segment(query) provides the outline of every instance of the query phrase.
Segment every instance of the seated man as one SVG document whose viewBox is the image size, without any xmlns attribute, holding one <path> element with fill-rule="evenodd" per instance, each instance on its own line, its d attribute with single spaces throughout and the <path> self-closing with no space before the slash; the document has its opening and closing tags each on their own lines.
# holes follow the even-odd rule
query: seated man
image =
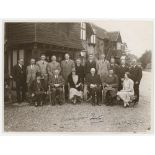
<svg viewBox="0 0 155 155">
<path fill-rule="evenodd" d="M 54 75 L 50 78 L 49 82 L 50 88 L 52 92 L 51 96 L 52 100 L 53 100 L 52 105 L 56 105 L 55 104 L 57 100 L 60 105 L 62 104 L 64 99 L 62 99 L 63 95 L 63 90 L 64 80 L 62 76 L 60 75 L 59 74 L 59 70 L 57 69 L 54 70 Z"/>
<path fill-rule="evenodd" d="M 87 74 L 86 78 L 86 82 L 88 91 L 89 92 L 91 97 L 92 97 L 92 105 L 96 105 L 96 104 L 100 105 L 99 103 L 100 89 L 101 84 L 101 80 L 99 75 L 95 74 L 95 68 L 91 68 L 90 72 L 92 73 Z"/>
<path fill-rule="evenodd" d="M 35 104 L 35 106 L 40 106 L 38 105 L 42 106 L 45 100 L 46 90 L 45 92 L 46 88 L 45 90 L 45 84 L 43 80 L 41 80 L 41 75 L 38 73 L 37 72 L 36 78 L 32 83 L 30 87 L 32 92 L 32 99 Z"/>
<path fill-rule="evenodd" d="M 104 92 L 103 94 L 105 98 L 106 104 L 107 105 L 113 105 L 115 103 L 116 99 L 117 92 L 118 88 L 118 78 L 116 74 L 115 75 L 112 68 L 108 70 L 110 71 L 109 72 L 105 80 L 105 83 L 103 85 L 103 92 Z"/>
</svg>

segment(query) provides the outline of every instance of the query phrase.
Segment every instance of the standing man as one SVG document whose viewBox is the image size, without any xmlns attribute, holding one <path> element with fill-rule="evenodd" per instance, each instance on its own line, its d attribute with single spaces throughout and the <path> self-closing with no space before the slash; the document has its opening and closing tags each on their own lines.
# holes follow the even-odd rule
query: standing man
<svg viewBox="0 0 155 155">
<path fill-rule="evenodd" d="M 110 69 L 110 65 L 109 61 L 105 59 L 105 54 L 103 54 L 102 53 L 101 58 L 102 59 L 98 60 L 97 65 L 97 72 L 99 76 L 100 74 L 100 76 L 102 83 L 103 83 L 108 74 L 108 70 Z"/>
<path fill-rule="evenodd" d="M 35 59 L 33 58 L 31 58 L 30 63 L 29 67 L 28 65 L 26 71 L 27 75 L 26 84 L 27 82 L 28 92 L 31 93 L 30 85 L 32 84 L 32 80 L 33 82 L 36 78 L 36 74 L 39 72 L 39 68 L 35 63 Z"/>
<path fill-rule="evenodd" d="M 41 78 L 43 79 L 45 83 L 45 87 L 47 88 L 48 80 L 48 74 L 47 69 L 48 61 L 47 63 L 45 54 L 41 54 L 41 60 L 37 61 L 37 63 L 36 63 L 38 66 L 41 74 Z"/>
<path fill-rule="evenodd" d="M 115 62 L 115 58 L 113 57 L 111 57 L 110 62 L 110 68 L 113 69 L 114 75 L 115 73 L 118 77 L 119 73 L 119 67 Z"/>
<path fill-rule="evenodd" d="M 65 61 L 64 59 L 61 63 L 62 75 L 65 81 L 65 97 L 67 100 L 68 96 L 68 82 L 67 82 L 69 74 L 70 74 L 73 68 L 75 68 L 75 66 L 74 61 L 70 59 L 70 57 L 68 53 L 66 53 L 65 56 Z"/>
<path fill-rule="evenodd" d="M 54 54 L 51 58 L 52 62 L 48 63 L 47 68 L 48 73 L 49 75 L 49 79 L 51 79 L 54 74 L 54 72 L 56 69 L 59 70 L 59 74 L 61 71 L 60 63 L 56 61 L 56 57 Z"/>
<path fill-rule="evenodd" d="M 16 83 L 16 89 L 17 97 L 17 101 L 19 104 L 25 100 L 26 84 L 26 69 L 24 65 L 24 61 L 23 59 L 19 59 L 18 62 L 18 64 L 13 67 L 13 77 Z"/>
<path fill-rule="evenodd" d="M 83 84 L 84 84 L 84 79 L 85 75 L 84 70 L 84 66 L 81 65 L 81 60 L 82 59 L 78 58 L 77 57 L 75 66 L 76 72 L 76 73 L 80 78 Z"/>
<path fill-rule="evenodd" d="M 130 71 L 131 77 L 131 78 L 134 82 L 134 91 L 136 98 L 135 100 L 136 104 L 139 102 L 139 87 L 142 76 L 142 68 L 137 65 L 137 63 L 136 59 L 133 59 L 132 62 L 132 68 L 131 66 L 129 73 Z"/>
<path fill-rule="evenodd" d="M 85 66 L 85 73 L 88 74 L 90 73 L 91 68 L 95 68 L 96 71 L 96 61 L 95 61 L 93 56 L 91 53 L 88 58 L 88 61 L 86 61 Z"/>
<path fill-rule="evenodd" d="M 121 64 L 119 68 L 119 72 L 118 76 L 119 80 L 119 85 L 118 90 L 121 90 L 122 88 L 122 84 L 124 80 L 124 77 L 125 73 L 129 71 L 129 69 L 126 65 L 126 63 L 125 59 L 121 59 Z"/>
</svg>

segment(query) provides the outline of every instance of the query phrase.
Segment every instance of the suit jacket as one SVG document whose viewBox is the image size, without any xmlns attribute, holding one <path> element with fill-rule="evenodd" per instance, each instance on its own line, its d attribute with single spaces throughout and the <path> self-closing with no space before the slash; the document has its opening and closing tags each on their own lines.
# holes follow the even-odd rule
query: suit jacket
<svg viewBox="0 0 155 155">
<path fill-rule="evenodd" d="M 118 75 L 119 79 L 124 78 L 125 72 L 128 72 L 129 70 L 129 69 L 125 64 L 124 68 L 121 64 L 121 66 L 119 66 L 119 71 Z"/>
<path fill-rule="evenodd" d="M 97 73 L 102 77 L 103 75 L 103 77 L 108 75 L 108 71 L 110 67 L 109 61 L 108 60 L 104 60 L 103 62 L 103 60 L 99 60 L 98 62 L 97 60 L 97 66 L 96 64 L 97 68 Z"/>
<path fill-rule="evenodd" d="M 48 73 L 50 77 L 54 75 L 54 70 L 57 69 L 60 71 L 61 71 L 60 63 L 56 62 L 50 62 L 49 64 L 48 62 L 47 69 Z"/>
<path fill-rule="evenodd" d="M 79 66 L 75 65 L 76 73 L 81 79 L 83 83 L 84 81 L 85 73 L 84 68 L 85 67 L 81 65 Z"/>
<path fill-rule="evenodd" d="M 32 91 L 32 93 L 36 94 L 41 92 L 45 92 L 46 90 L 44 80 L 40 80 L 40 83 L 37 82 L 37 80 L 34 80 L 31 85 L 30 87 Z"/>
<path fill-rule="evenodd" d="M 28 67 L 27 65 L 27 71 L 26 69 L 27 74 L 27 78 L 26 82 L 28 83 L 33 81 L 33 79 L 34 81 L 36 77 L 36 73 L 39 72 L 39 67 L 37 65 L 33 65 L 33 66 L 32 68 L 30 64 Z"/>
<path fill-rule="evenodd" d="M 59 74 L 57 78 L 54 76 L 51 77 L 49 81 L 49 84 L 52 86 L 54 86 L 54 84 L 60 84 L 60 86 L 64 85 L 64 80 L 62 76 L 60 75 Z"/>
<path fill-rule="evenodd" d="M 25 84 L 26 80 L 26 70 L 25 66 L 22 66 L 22 68 L 18 65 L 20 64 L 18 64 L 14 66 L 13 69 L 13 77 L 17 84 L 18 83 Z"/>
<path fill-rule="evenodd" d="M 111 78 L 108 74 L 105 80 L 105 83 L 112 86 L 113 88 L 117 88 L 119 83 L 118 80 L 118 78 L 116 74 L 113 74 L 113 76 Z"/>
<path fill-rule="evenodd" d="M 87 85 L 94 84 L 98 85 L 98 86 L 102 84 L 101 81 L 100 76 L 96 74 L 93 76 L 91 76 L 93 75 L 89 73 L 88 75 L 87 73 L 86 79 L 86 83 Z"/>
<path fill-rule="evenodd" d="M 134 82 L 138 81 L 138 83 L 140 83 L 142 76 L 142 69 L 136 65 L 135 67 L 133 66 L 131 67 L 129 73 L 130 71 L 131 77 L 131 78 Z"/>
<path fill-rule="evenodd" d="M 62 75 L 66 82 L 67 80 L 67 79 L 72 70 L 72 68 L 75 68 L 75 65 L 73 60 L 69 60 L 68 62 L 65 60 L 64 59 L 61 63 Z"/>
<path fill-rule="evenodd" d="M 96 70 L 96 61 L 91 61 L 93 62 L 87 61 L 85 64 L 85 72 L 86 74 L 90 73 L 91 68 L 95 68 Z"/>
<path fill-rule="evenodd" d="M 38 65 L 41 75 L 45 76 L 49 75 L 47 73 L 47 68 L 48 62 L 46 61 L 44 61 L 44 63 L 40 60 L 41 61 L 37 61 L 36 64 Z"/>
<path fill-rule="evenodd" d="M 119 74 L 119 66 L 116 64 L 110 64 L 110 68 L 112 68 L 114 72 L 118 77 Z"/>
</svg>

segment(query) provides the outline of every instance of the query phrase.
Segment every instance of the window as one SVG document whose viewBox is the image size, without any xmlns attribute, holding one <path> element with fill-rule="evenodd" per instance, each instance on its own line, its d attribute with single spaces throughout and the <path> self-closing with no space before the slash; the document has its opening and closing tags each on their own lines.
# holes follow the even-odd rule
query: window
<svg viewBox="0 0 155 155">
<path fill-rule="evenodd" d="M 82 40 L 86 40 L 86 23 L 81 23 L 81 38 Z"/>
<path fill-rule="evenodd" d="M 117 50 L 121 50 L 121 43 L 119 42 L 117 42 Z"/>
<path fill-rule="evenodd" d="M 94 44 L 96 43 L 96 35 L 94 34 L 92 35 L 91 36 L 91 43 Z"/>
</svg>

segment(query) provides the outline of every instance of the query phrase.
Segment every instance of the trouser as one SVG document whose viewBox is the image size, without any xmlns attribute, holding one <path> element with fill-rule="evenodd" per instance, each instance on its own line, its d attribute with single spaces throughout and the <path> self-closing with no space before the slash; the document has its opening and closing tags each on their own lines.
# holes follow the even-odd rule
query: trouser
<svg viewBox="0 0 155 155">
<path fill-rule="evenodd" d="M 115 93 L 111 90 L 107 90 L 106 95 L 106 105 L 114 105 L 116 102 L 116 95 L 112 95 Z"/>
<path fill-rule="evenodd" d="M 88 88 L 89 92 L 92 97 L 92 102 L 95 103 L 95 96 L 97 100 L 97 104 L 99 102 L 100 92 L 100 88 L 98 87 L 94 87 L 96 88 Z"/>
<path fill-rule="evenodd" d="M 68 99 L 69 95 L 69 89 L 68 91 L 69 87 L 68 89 L 68 84 L 65 84 L 65 88 L 64 86 L 65 92 L 65 99 Z"/>
<path fill-rule="evenodd" d="M 19 102 L 19 103 L 25 100 L 25 92 L 26 90 L 25 83 L 23 82 L 18 83 L 20 82 L 16 82 L 16 88 L 17 98 L 17 102 Z"/>
<path fill-rule="evenodd" d="M 118 91 L 122 90 L 123 86 L 122 85 L 122 80 L 120 78 L 118 82 L 119 82 L 118 89 Z"/>
<path fill-rule="evenodd" d="M 139 84 L 134 84 L 134 93 L 136 97 L 135 101 L 138 102 L 139 100 Z"/>
<path fill-rule="evenodd" d="M 27 82 L 27 88 L 28 94 L 32 94 L 31 86 L 33 81 L 34 80 L 29 80 L 31 81 Z"/>
<path fill-rule="evenodd" d="M 52 94 L 52 99 L 55 104 L 55 99 L 58 99 L 60 103 L 61 101 L 62 103 L 63 90 L 63 88 L 61 87 L 57 87 L 59 88 L 52 88 L 52 92 L 51 96 Z"/>
<path fill-rule="evenodd" d="M 33 102 L 37 102 L 37 104 L 41 104 L 42 101 L 42 103 L 45 102 L 45 96 L 44 92 L 38 92 L 40 93 L 36 93 L 33 98 Z"/>
<path fill-rule="evenodd" d="M 43 75 L 43 79 L 42 80 L 44 81 L 45 89 L 46 91 L 48 87 L 48 76 L 47 75 Z"/>
</svg>

